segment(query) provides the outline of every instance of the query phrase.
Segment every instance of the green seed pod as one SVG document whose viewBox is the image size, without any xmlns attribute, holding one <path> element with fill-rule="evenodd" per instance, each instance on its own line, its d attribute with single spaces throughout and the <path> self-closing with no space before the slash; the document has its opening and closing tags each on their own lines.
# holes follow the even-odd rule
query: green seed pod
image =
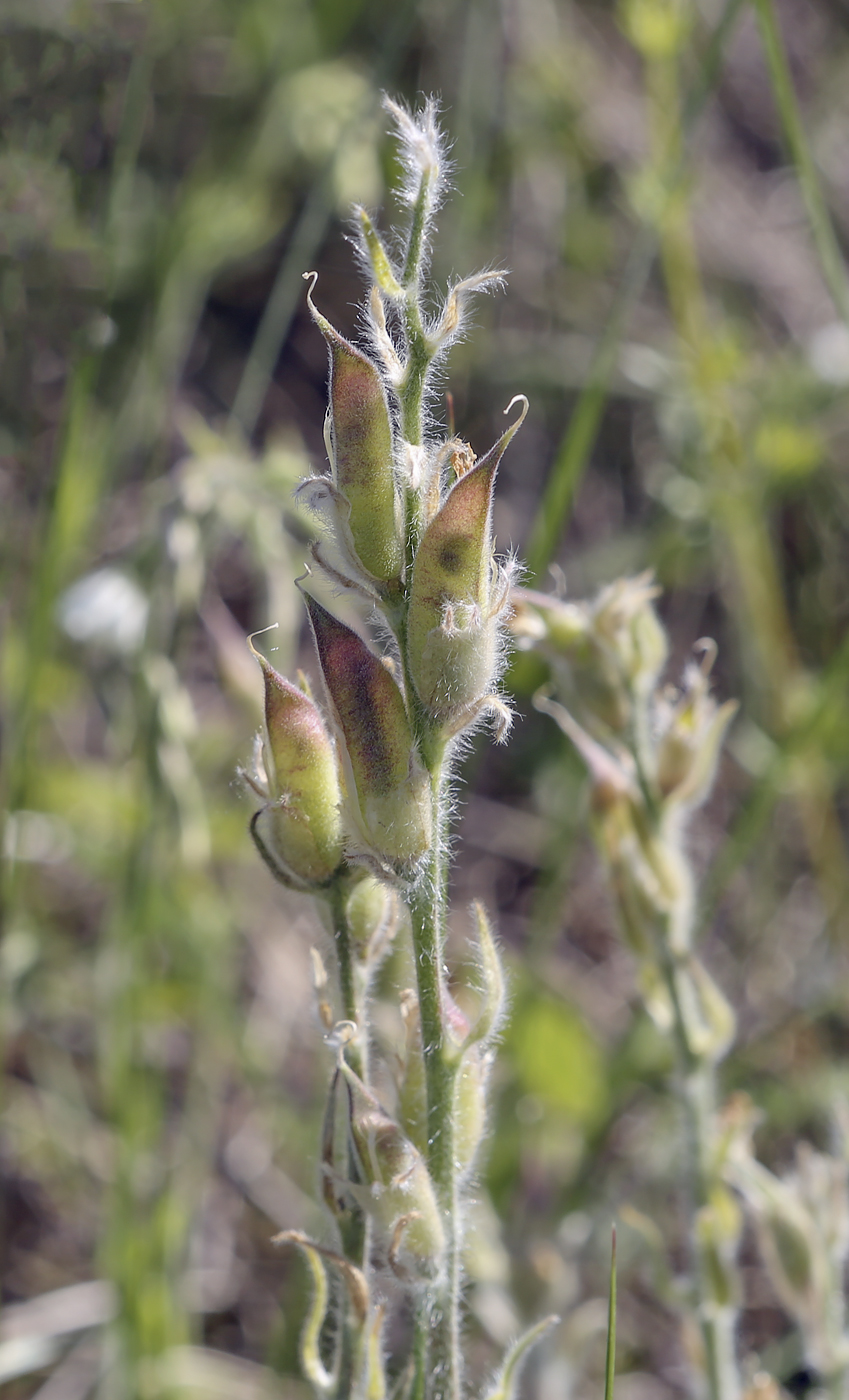
<svg viewBox="0 0 849 1400">
<path fill-rule="evenodd" d="M 414 562 L 408 620 L 408 663 L 419 698 L 435 719 L 446 722 L 473 710 L 490 693 L 496 679 L 499 655 L 498 615 L 505 608 L 508 580 L 494 564 L 491 516 L 495 477 L 502 455 L 525 415 L 526 403 L 520 419 L 506 431 L 485 458 L 458 480 L 422 537 Z"/>
<path fill-rule="evenodd" d="M 367 574 L 385 586 L 399 578 L 404 560 L 404 545 L 393 459 L 393 443 L 391 421 L 382 377 L 376 365 L 342 337 L 316 309 L 308 294 L 309 309 L 328 345 L 330 360 L 330 430 L 334 487 L 350 509 L 347 522 L 339 522 L 349 533 L 353 552 Z"/>
<path fill-rule="evenodd" d="M 402 877 L 410 876 L 431 846 L 432 808 L 429 778 L 416 753 L 414 740 L 401 692 L 387 669 L 358 636 L 308 595 L 306 600 L 328 696 L 343 740 L 343 760 L 348 771 L 352 818 L 368 853 Z"/>
<path fill-rule="evenodd" d="M 326 884 L 340 863 L 343 853 L 340 808 L 341 795 L 336 750 L 315 702 L 276 671 L 265 658 L 257 653 L 264 679 L 266 736 L 263 746 L 263 764 L 267 781 L 268 815 L 263 836 L 272 857 L 279 861 L 282 873 L 294 875 L 296 882 L 312 885 Z"/>
<path fill-rule="evenodd" d="M 486 1092 L 490 1066 L 490 1055 L 482 1050 L 480 1044 L 472 1044 L 464 1055 L 457 1077 L 454 1092 L 454 1154 L 458 1169 L 462 1174 L 471 1168 L 485 1131 L 487 1102 Z"/>
<path fill-rule="evenodd" d="M 413 1258 L 417 1272 L 430 1277 L 440 1268 L 445 1246 L 444 1226 L 432 1183 L 422 1155 L 351 1069 L 344 1062 L 340 1067 L 347 1083 L 350 1097 L 350 1132 L 363 1180 L 368 1188 L 367 1206 L 392 1241 L 393 1253 L 401 1249 Z"/>
</svg>

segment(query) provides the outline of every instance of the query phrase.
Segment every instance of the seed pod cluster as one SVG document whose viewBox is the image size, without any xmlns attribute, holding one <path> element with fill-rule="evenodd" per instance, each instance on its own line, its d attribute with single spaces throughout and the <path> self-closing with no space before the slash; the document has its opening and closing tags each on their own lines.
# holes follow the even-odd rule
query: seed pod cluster
<svg viewBox="0 0 849 1400">
<path fill-rule="evenodd" d="M 341 334 L 315 303 L 316 275 L 309 274 L 308 308 L 328 351 L 327 469 L 302 483 L 297 494 L 317 520 L 311 566 L 303 589 L 321 683 L 319 698 L 287 681 L 259 656 L 265 689 L 265 728 L 248 783 L 264 803 L 251 824 L 256 845 L 279 881 L 320 899 L 330 948 L 312 953 L 318 1018 L 336 1058 L 322 1134 L 322 1190 L 337 1242 L 332 1250 L 290 1231 L 313 1276 L 314 1295 L 301 1338 L 303 1369 L 321 1396 L 336 1396 L 340 1375 L 354 1381 L 349 1394 L 383 1400 L 382 1307 L 374 1305 L 371 1276 L 380 1263 L 415 1290 L 430 1352 L 427 1400 L 463 1394 L 458 1316 L 461 1304 L 464 1193 L 486 1128 L 488 1070 L 505 1000 L 500 961 L 486 916 L 477 906 L 478 1017 L 467 1016 L 450 995 L 444 969 L 449 778 L 459 736 L 488 717 L 499 739 L 508 731 L 511 711 L 499 690 L 514 564 L 496 558 L 492 503 L 499 464 L 528 409 L 522 396 L 515 419 L 481 460 L 453 431 L 438 433 L 426 408 L 437 362 L 463 331 L 472 294 L 499 286 L 501 274 L 485 273 L 455 282 L 433 314 L 425 282 L 430 228 L 444 182 L 445 154 L 432 103 L 415 119 L 390 101 L 409 181 L 401 196 L 411 206 L 406 246 L 396 260 L 365 211 L 357 211 L 362 257 L 372 276 L 364 311 L 369 341 L 361 346 Z M 372 1035 L 375 975 L 388 950 L 408 938 L 417 988 L 399 994 L 404 1043 L 388 1053 L 385 1027 Z M 329 1277 L 336 1272 L 349 1296 L 335 1329 L 329 1319 Z"/>
</svg>

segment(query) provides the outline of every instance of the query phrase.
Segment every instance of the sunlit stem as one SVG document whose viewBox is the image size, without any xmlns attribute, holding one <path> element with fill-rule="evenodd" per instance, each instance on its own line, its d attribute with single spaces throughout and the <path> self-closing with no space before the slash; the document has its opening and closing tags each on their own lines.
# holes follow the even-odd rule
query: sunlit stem
<svg viewBox="0 0 849 1400">
<path fill-rule="evenodd" d="M 426 1082 L 429 1169 L 443 1212 L 446 1235 L 446 1260 L 443 1280 L 431 1290 L 426 1317 L 419 1318 L 419 1325 L 430 1328 L 431 1400 L 460 1400 L 462 1388 L 462 1358 L 460 1340 L 461 1276 L 461 1217 L 454 1137 L 454 1107 L 457 1067 L 447 1042 L 442 993 L 442 973 L 444 956 L 447 853 L 445 830 L 447 822 L 444 762 L 439 757 L 431 770 L 434 811 L 434 844 L 429 856 L 427 869 L 410 900 Z"/>
</svg>

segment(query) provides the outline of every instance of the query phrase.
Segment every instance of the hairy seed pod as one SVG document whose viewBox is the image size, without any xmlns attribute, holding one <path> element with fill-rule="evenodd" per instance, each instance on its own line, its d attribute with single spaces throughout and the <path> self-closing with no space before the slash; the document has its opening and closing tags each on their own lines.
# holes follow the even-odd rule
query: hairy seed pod
<svg viewBox="0 0 849 1400">
<path fill-rule="evenodd" d="M 423 534 L 414 563 L 410 599 L 407 648 L 410 671 L 420 699 L 435 719 L 445 722 L 470 710 L 492 691 L 498 668 L 499 636 L 498 615 L 506 605 L 507 579 L 502 577 L 493 560 L 492 501 L 497 467 L 509 442 L 525 415 L 507 430 L 483 460 L 459 478 Z"/>
<path fill-rule="evenodd" d="M 429 778 L 418 758 L 401 691 L 387 669 L 358 636 L 308 595 L 307 603 L 327 692 L 343 741 L 343 759 L 349 771 L 353 818 L 367 850 L 402 877 L 411 875 L 431 845 L 431 802 Z"/>
<path fill-rule="evenodd" d="M 327 341 L 330 359 L 330 430 L 334 486 L 351 511 L 346 523 L 354 553 L 368 575 L 383 585 L 399 579 L 404 559 L 403 534 L 400 523 L 400 509 L 393 462 L 392 428 L 383 380 L 376 365 L 342 337 L 318 311 L 308 296 L 310 313 Z"/>
<path fill-rule="evenodd" d="M 257 655 L 264 675 L 266 732 L 263 755 L 270 800 L 266 827 L 271 854 L 279 859 L 282 868 L 304 883 L 321 885 L 330 879 L 340 862 L 343 854 L 340 808 L 341 793 L 335 747 L 316 704 L 304 693 L 278 673 L 264 657 Z"/>
</svg>

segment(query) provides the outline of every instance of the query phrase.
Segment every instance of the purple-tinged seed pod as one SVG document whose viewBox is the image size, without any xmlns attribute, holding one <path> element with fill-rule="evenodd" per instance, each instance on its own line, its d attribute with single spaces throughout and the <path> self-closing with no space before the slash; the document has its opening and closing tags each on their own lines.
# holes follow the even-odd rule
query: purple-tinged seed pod
<svg viewBox="0 0 849 1400">
<path fill-rule="evenodd" d="M 330 427 L 334 487 L 351 511 L 345 525 L 355 555 L 368 575 L 381 585 L 390 585 L 399 579 L 405 558 L 398 494 L 394 468 L 392 427 L 384 385 L 378 366 L 341 336 L 318 310 L 308 294 L 309 309 L 328 346 L 330 361 Z"/>
<path fill-rule="evenodd" d="M 343 853 L 338 762 L 335 747 L 317 707 L 309 697 L 278 673 L 263 656 L 256 652 L 263 673 L 266 735 L 263 745 L 263 764 L 267 781 L 268 815 L 262 838 L 284 873 L 309 886 L 326 884 L 340 864 Z"/>
<path fill-rule="evenodd" d="M 403 878 L 411 877 L 430 847 L 432 835 L 432 807 L 429 778 L 417 756 L 415 742 L 401 692 L 389 672 L 358 635 L 307 594 L 306 600 L 327 692 L 342 740 L 342 756 L 350 777 L 351 816 L 365 845 L 365 852 Z"/>
<path fill-rule="evenodd" d="M 461 476 L 424 532 L 414 562 L 409 612 L 407 653 L 410 671 L 420 699 L 434 718 L 445 723 L 470 712 L 491 693 L 497 677 L 500 643 L 498 616 L 506 604 L 507 582 L 493 561 L 492 502 L 497 467 L 506 448 L 525 415 L 517 420 L 478 464 Z"/>
</svg>

